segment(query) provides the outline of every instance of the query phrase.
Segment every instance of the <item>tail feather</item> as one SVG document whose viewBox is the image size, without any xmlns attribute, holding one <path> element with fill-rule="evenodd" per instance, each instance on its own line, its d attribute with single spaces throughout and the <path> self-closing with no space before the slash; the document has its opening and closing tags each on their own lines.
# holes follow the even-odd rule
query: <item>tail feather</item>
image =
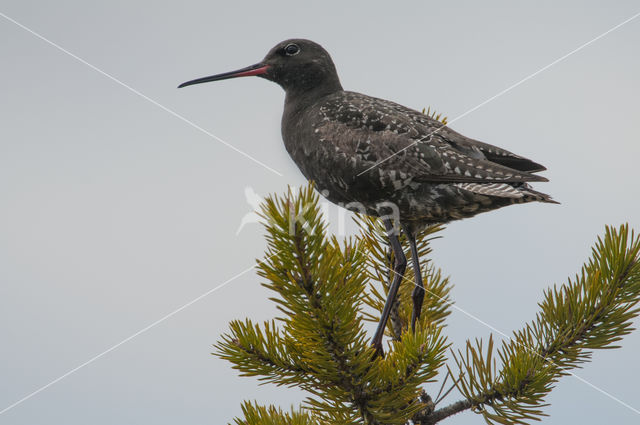
<svg viewBox="0 0 640 425">
<path fill-rule="evenodd" d="M 502 198 L 510 198 L 517 202 L 529 202 L 534 201 L 558 204 L 560 203 L 552 199 L 552 197 L 544 193 L 533 190 L 529 184 L 525 183 L 512 184 L 506 183 L 459 183 L 454 185 L 464 190 L 475 193 L 490 196 Z"/>
</svg>

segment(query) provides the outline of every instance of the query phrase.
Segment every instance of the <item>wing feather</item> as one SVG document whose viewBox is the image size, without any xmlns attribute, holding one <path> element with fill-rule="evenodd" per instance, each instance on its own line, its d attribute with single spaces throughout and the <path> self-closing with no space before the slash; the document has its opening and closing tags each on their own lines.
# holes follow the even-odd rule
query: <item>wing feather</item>
<svg viewBox="0 0 640 425">
<path fill-rule="evenodd" d="M 323 120 L 314 131 L 327 156 L 340 156 L 343 163 L 345 158 L 353 158 L 347 164 L 355 174 L 366 174 L 379 180 L 381 174 L 404 174 L 406 181 L 427 182 L 476 183 L 545 181 L 548 179 L 529 173 L 545 169 L 540 165 L 500 148 L 467 138 L 425 115 L 392 102 L 346 91 L 344 97 L 328 101 L 320 110 Z M 312 150 L 317 146 L 307 146 Z"/>
</svg>

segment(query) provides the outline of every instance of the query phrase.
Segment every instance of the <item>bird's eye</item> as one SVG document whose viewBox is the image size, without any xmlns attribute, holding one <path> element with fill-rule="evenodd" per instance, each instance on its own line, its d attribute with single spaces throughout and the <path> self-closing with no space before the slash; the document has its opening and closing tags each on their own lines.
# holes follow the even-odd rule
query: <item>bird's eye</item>
<svg viewBox="0 0 640 425">
<path fill-rule="evenodd" d="M 292 56 L 298 54 L 300 50 L 299 46 L 295 44 L 291 43 L 292 44 L 288 44 L 284 49 L 285 54 L 289 56 Z"/>
</svg>

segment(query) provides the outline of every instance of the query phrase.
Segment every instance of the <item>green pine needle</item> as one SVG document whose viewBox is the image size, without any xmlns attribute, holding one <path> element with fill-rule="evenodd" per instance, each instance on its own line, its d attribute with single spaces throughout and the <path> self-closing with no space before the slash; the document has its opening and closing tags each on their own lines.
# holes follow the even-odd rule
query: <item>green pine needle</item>
<svg viewBox="0 0 640 425">
<path fill-rule="evenodd" d="M 248 319 L 232 321 L 229 329 L 214 346 L 216 355 L 230 362 L 241 375 L 257 377 L 263 384 L 301 388 L 309 394 L 300 408 L 286 412 L 276 407 L 247 402 L 242 405 L 243 417 L 234 419 L 236 424 L 434 424 L 454 413 L 470 409 L 482 415 L 487 423 L 514 424 L 530 423 L 543 417 L 546 397 L 561 377 L 588 361 L 594 349 L 616 348 L 622 337 L 632 331 L 632 321 L 640 311 L 637 306 L 640 299 L 640 241 L 626 225 L 616 229 L 607 227 L 604 237 L 595 244 L 592 256 L 578 275 L 565 284 L 545 291 L 539 312 L 534 320 L 496 348 L 492 336 L 485 342 L 479 339 L 452 353 L 453 364 L 446 364 L 450 346 L 444 335 L 445 321 L 451 310 L 451 282 L 428 259 L 431 253 L 430 241 L 436 237 L 443 226 L 431 227 L 417 238 L 426 293 L 422 314 L 414 333 L 409 330 L 415 274 L 408 266 L 387 330 L 390 341 L 384 357 L 376 356 L 364 327 L 366 321 L 378 321 L 392 276 L 393 258 L 382 226 L 377 219 L 364 216 L 355 217 L 360 230 L 356 237 L 340 240 L 327 234 L 327 224 L 321 213 L 318 193 L 310 186 L 266 199 L 261 212 L 266 230 L 267 250 L 257 269 L 280 312 L 280 317 L 258 324 Z M 439 387 L 435 381 L 444 368 L 453 379 L 464 400 L 436 410 L 427 392 L 436 392 Z M 401 237 L 405 251 L 409 255 L 408 242 Z M 426 114 L 440 119 L 429 110 Z"/>
<path fill-rule="evenodd" d="M 539 420 L 544 414 L 540 408 L 545 406 L 545 398 L 561 376 L 570 374 L 571 370 L 590 360 L 593 349 L 615 348 L 622 337 L 632 331 L 632 321 L 640 311 L 637 306 L 640 296 L 640 240 L 625 224 L 616 229 L 606 227 L 604 238 L 599 238 L 592 252 L 592 257 L 583 267 L 580 274 L 560 287 L 555 286 L 544 293 L 544 299 L 539 305 L 541 310 L 532 322 L 517 332 L 496 351 L 502 366 L 496 367 L 492 338 L 484 351 L 481 342 L 474 344 L 468 343 L 465 351 L 453 356 L 460 371 L 458 388 L 465 398 L 471 401 L 474 409 L 482 414 L 488 423 L 527 423 L 531 420 Z"/>
</svg>

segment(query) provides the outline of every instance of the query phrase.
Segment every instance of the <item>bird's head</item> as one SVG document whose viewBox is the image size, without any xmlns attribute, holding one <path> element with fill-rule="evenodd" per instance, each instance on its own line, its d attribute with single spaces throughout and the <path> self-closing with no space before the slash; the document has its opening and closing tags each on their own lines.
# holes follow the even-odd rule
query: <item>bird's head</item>
<svg viewBox="0 0 640 425">
<path fill-rule="evenodd" d="M 332 92 L 342 89 L 333 61 L 327 51 L 317 43 L 303 39 L 290 39 L 281 42 L 272 48 L 261 62 L 241 69 L 185 82 L 178 87 L 181 87 L 207 82 L 247 76 L 258 76 L 277 83 L 288 93 L 305 92 L 316 90 Z"/>
</svg>

